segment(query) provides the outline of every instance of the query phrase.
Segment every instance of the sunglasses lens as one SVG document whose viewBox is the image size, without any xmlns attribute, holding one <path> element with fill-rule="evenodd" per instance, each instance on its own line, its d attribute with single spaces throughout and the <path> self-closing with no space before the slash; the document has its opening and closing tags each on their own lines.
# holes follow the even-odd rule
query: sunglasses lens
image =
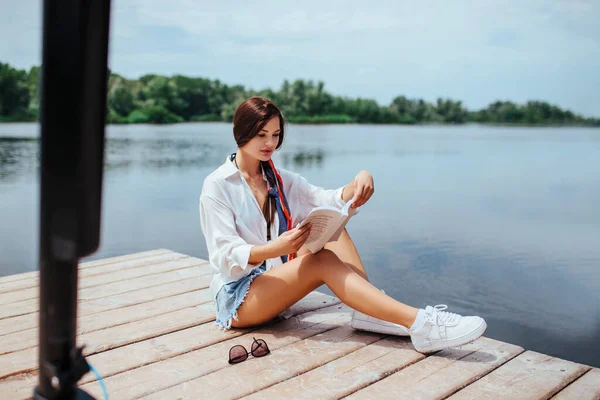
<svg viewBox="0 0 600 400">
<path fill-rule="evenodd" d="M 266 355 L 270 353 L 270 351 L 265 341 L 261 339 L 260 339 L 253 341 L 251 352 L 254 357 L 261 357 Z"/>
<path fill-rule="evenodd" d="M 248 356 L 246 349 L 242 346 L 240 345 L 236 345 L 230 349 L 229 356 L 229 362 L 232 363 L 238 363 L 246 360 Z"/>
</svg>

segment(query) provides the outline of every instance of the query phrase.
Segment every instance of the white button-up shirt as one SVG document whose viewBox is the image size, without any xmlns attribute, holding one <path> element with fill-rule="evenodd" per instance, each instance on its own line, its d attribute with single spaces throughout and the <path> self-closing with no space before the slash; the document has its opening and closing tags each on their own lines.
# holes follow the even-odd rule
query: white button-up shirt
<svg viewBox="0 0 600 400">
<path fill-rule="evenodd" d="M 200 219 L 202 232 L 206 240 L 210 263 L 214 274 L 210 287 L 213 299 L 224 284 L 236 281 L 250 273 L 253 268 L 260 266 L 260 264 L 248 264 L 252 246 L 267 244 L 267 225 L 262 211 L 253 193 L 241 173 L 227 156 L 225 163 L 209 175 L 204 181 L 200 198 Z M 298 174 L 282 169 L 277 169 L 283 181 L 285 193 L 291 213 L 293 226 L 304 220 L 313 207 L 327 205 L 342 208 L 345 204 L 341 196 L 343 187 L 333 190 L 328 190 L 309 184 L 307 180 Z M 271 237 L 274 241 L 278 237 L 279 222 L 276 212 L 271 228 Z M 281 257 L 266 260 L 267 270 L 283 263 Z"/>
</svg>

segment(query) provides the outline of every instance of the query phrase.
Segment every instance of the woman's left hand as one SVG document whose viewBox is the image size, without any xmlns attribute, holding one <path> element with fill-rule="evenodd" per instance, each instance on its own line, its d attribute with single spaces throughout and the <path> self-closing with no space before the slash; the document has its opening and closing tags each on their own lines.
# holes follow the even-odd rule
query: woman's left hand
<svg viewBox="0 0 600 400">
<path fill-rule="evenodd" d="M 363 170 L 355 177 L 354 182 L 354 192 L 352 208 L 356 208 L 361 206 L 367 202 L 370 198 L 374 192 L 374 183 L 372 175 L 368 172 Z"/>
</svg>

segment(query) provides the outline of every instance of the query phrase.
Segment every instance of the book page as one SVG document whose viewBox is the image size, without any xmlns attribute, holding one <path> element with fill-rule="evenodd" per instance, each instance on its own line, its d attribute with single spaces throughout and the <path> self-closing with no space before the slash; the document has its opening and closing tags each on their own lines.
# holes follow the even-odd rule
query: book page
<svg viewBox="0 0 600 400">
<path fill-rule="evenodd" d="M 304 245 L 307 248 L 313 253 L 315 253 L 323 248 L 328 242 L 337 240 L 351 217 L 359 212 L 359 208 L 355 209 L 349 207 L 354 200 L 349 200 L 341 210 L 330 206 L 322 206 L 313 208 L 306 219 L 299 225 L 300 227 L 310 222 L 312 225 L 311 232 Z"/>
<path fill-rule="evenodd" d="M 342 232 L 350 219 L 350 218 L 359 213 L 360 208 L 354 209 L 350 207 L 353 202 L 351 198 L 345 205 L 341 211 L 343 217 L 341 221 L 340 220 L 340 225 L 338 229 L 332 234 L 328 241 L 337 241 Z"/>
<path fill-rule="evenodd" d="M 312 224 L 311 232 L 304 245 L 313 253 L 315 253 L 323 248 L 328 241 L 332 233 L 338 229 L 343 218 L 339 212 L 340 211 L 334 210 L 321 209 L 319 210 L 313 210 L 301 225 L 308 223 Z"/>
<path fill-rule="evenodd" d="M 351 217 L 352 216 L 347 216 L 345 217 L 344 217 L 340 226 L 339 227 L 333 234 L 330 238 L 329 241 L 337 241 L 338 239 Z"/>
</svg>

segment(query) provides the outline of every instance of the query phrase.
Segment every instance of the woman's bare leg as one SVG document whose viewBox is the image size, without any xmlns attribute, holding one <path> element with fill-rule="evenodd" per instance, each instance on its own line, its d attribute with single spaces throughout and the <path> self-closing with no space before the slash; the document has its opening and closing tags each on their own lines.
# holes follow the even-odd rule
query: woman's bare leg
<svg viewBox="0 0 600 400">
<path fill-rule="evenodd" d="M 368 281 L 367 273 L 366 272 L 357 250 L 353 242 L 346 229 L 344 229 L 337 241 L 327 243 L 324 249 L 328 249 L 335 253 L 344 263 L 350 267 L 363 278 Z"/>
<path fill-rule="evenodd" d="M 357 250 L 353 242 L 346 229 L 345 228 L 336 242 L 330 242 L 325 245 L 325 249 L 329 249 L 333 252 L 347 265 L 366 280 L 368 279 L 365 269 Z M 303 246 L 297 253 L 299 256 L 311 253 L 310 251 Z"/>
<path fill-rule="evenodd" d="M 273 269 L 254 279 L 244 301 L 238 310 L 238 320 L 232 320 L 232 327 L 247 327 L 263 323 L 273 318 L 279 313 L 297 302 L 322 284 L 326 284 L 340 300 L 352 308 L 376 318 L 410 327 L 414 323 L 418 310 L 395 300 L 380 291 L 365 279 L 352 268 L 347 265 L 331 250 L 325 249 L 317 253 L 304 255 Z"/>
</svg>

